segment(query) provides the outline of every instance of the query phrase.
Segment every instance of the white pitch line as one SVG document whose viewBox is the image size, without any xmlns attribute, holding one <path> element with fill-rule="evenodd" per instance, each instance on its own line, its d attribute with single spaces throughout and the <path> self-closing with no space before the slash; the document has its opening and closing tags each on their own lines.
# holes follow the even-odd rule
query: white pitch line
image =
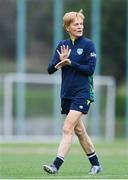
<svg viewBox="0 0 128 180">
<path fill-rule="evenodd" d="M 32 179 L 36 178 L 36 180 L 39 179 L 77 179 L 84 180 L 82 179 L 86 180 L 84 179 L 90 179 L 94 180 L 95 179 L 96 180 L 96 176 L 97 176 L 97 179 L 105 179 L 109 178 L 109 180 L 113 179 L 114 177 L 118 177 L 120 178 L 116 178 L 116 180 L 118 179 L 123 180 L 123 178 L 126 180 L 127 177 L 128 179 L 128 174 L 121 175 L 121 179 L 119 176 L 120 175 L 115 175 L 117 174 L 113 175 L 109 174 L 111 175 L 108 174 L 106 175 L 102 175 L 98 174 L 98 175 L 92 175 L 78 176 L 58 176 L 58 178 L 56 174 L 54 178 L 54 175 L 52 175 L 41 177 L 43 176 L 39 177 L 28 177 L 24 179 L 28 179 L 32 178 Z"/>
</svg>

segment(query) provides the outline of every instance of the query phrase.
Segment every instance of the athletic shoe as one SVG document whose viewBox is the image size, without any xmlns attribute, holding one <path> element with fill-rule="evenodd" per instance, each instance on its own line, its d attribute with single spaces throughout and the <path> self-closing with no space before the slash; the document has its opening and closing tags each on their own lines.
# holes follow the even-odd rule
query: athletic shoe
<svg viewBox="0 0 128 180">
<path fill-rule="evenodd" d="M 99 165 L 100 166 L 93 165 L 95 166 L 92 166 L 88 174 L 97 174 L 101 172 L 102 171 L 102 167 Z"/>
<path fill-rule="evenodd" d="M 54 164 L 50 164 L 52 165 L 43 165 L 43 167 L 44 171 L 45 171 L 50 174 L 54 174 L 58 172 L 58 171 Z"/>
</svg>

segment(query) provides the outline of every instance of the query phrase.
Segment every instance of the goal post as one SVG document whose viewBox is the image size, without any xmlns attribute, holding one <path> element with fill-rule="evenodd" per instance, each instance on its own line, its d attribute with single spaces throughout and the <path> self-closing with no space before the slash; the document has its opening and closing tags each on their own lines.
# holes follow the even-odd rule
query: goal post
<svg viewBox="0 0 128 180">
<path fill-rule="evenodd" d="M 4 82 L 4 99 L 3 126 L 3 134 L 0 134 L 0 136 L 4 137 L 5 138 L 16 136 L 19 134 L 15 134 L 14 129 L 14 124 L 16 123 L 13 116 L 13 111 L 14 107 L 13 102 L 13 98 L 14 84 L 19 83 L 32 84 L 34 88 L 35 87 L 39 85 L 47 86 L 50 85 L 49 89 L 52 89 L 53 85 L 60 85 L 60 76 L 56 75 L 52 76 L 50 76 L 46 74 L 17 74 L 13 73 L 9 74 L 6 74 L 3 80 Z M 115 80 L 113 77 L 107 76 L 94 76 L 94 83 L 95 91 L 99 86 L 101 91 L 103 91 L 103 96 L 101 96 L 102 102 L 104 105 L 104 109 L 102 104 L 101 103 L 102 109 L 101 107 L 101 113 L 103 121 L 99 124 L 101 125 L 103 123 L 104 138 L 107 140 L 114 140 L 115 136 L 115 107 L 116 89 Z M 54 123 L 58 123 L 52 121 L 54 118 L 53 116 L 54 112 L 51 116 L 51 121 L 49 121 L 53 123 L 53 124 L 52 128 L 47 126 L 48 129 L 53 128 L 54 128 Z M 92 118 L 91 113 L 90 112 L 89 118 L 91 119 Z M 24 134 L 24 138 L 26 137 L 27 139 L 28 135 Z M 40 136 L 45 136 L 45 134 L 40 134 Z M 61 128 L 59 124 L 57 128 Z M 27 118 L 29 117 L 26 117 L 26 124 L 27 122 Z M 48 134 L 51 135 L 57 135 L 55 134 Z M 105 111 L 103 115 L 102 111 Z M 60 121 L 56 121 L 60 123 L 62 122 Z M 93 137 L 93 134 L 91 131 L 92 135 Z M 52 129 L 51 132 L 53 132 Z M 95 109 L 95 104 L 94 107 Z"/>
<path fill-rule="evenodd" d="M 114 140 L 115 136 L 115 111 L 116 95 L 116 86 L 115 79 L 113 77 L 105 76 L 95 76 L 94 79 L 95 88 L 100 87 L 106 87 L 106 103 L 105 118 L 104 116 L 105 120 L 105 130 L 106 136 L 105 134 L 106 140 Z M 105 98 L 103 97 L 102 97 L 100 98 Z M 102 112 L 102 109 L 101 110 Z"/>
</svg>

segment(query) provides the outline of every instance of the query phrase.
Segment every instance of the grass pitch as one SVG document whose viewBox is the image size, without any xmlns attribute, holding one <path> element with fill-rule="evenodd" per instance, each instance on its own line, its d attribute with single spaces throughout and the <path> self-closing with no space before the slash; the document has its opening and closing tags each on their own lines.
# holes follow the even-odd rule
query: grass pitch
<svg viewBox="0 0 128 180">
<path fill-rule="evenodd" d="M 0 178 L 3 179 L 60 179 L 128 179 L 128 141 L 116 141 L 113 143 L 106 143 L 102 142 L 98 143 L 94 143 L 97 151 L 97 154 L 103 167 L 103 172 L 99 174 L 95 175 L 88 175 L 87 173 L 90 168 L 90 165 L 87 158 L 79 144 L 73 144 L 70 152 L 58 174 L 52 175 L 48 174 L 42 170 L 42 165 L 51 163 L 53 161 L 57 151 L 58 144 L 24 143 L 15 143 L 11 144 L 1 143 L 0 146 Z"/>
</svg>

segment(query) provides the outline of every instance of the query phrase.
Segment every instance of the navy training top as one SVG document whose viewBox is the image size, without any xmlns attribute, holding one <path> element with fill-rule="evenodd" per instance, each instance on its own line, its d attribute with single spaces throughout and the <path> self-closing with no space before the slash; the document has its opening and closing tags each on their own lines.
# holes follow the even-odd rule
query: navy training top
<svg viewBox="0 0 128 180">
<path fill-rule="evenodd" d="M 91 40 L 82 36 L 77 39 L 73 42 L 70 38 L 65 40 L 62 40 L 58 45 L 53 56 L 49 65 L 48 66 L 48 73 L 51 74 L 58 70 L 54 66 L 59 62 L 60 62 L 58 53 L 57 52 L 57 48 L 60 52 L 60 46 L 64 45 L 66 46 L 68 45 L 71 50 L 71 52 L 69 58 L 71 61 L 71 65 L 67 65 L 61 68 L 62 70 L 62 75 L 61 94 L 61 98 L 66 98 L 70 99 L 77 98 L 87 98 L 91 101 L 94 101 L 94 97 L 93 78 L 93 74 L 95 69 L 96 63 L 96 52 L 94 44 Z"/>
</svg>

